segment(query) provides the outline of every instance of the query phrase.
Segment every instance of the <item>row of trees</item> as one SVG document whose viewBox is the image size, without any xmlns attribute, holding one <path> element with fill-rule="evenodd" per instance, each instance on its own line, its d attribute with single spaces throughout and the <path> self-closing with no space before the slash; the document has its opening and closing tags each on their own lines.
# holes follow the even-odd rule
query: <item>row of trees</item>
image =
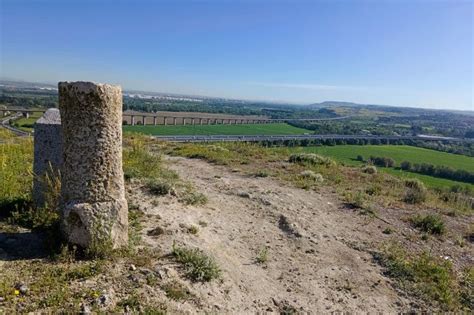
<svg viewBox="0 0 474 315">
<path fill-rule="evenodd" d="M 458 169 L 454 169 L 447 166 L 435 165 L 427 163 L 416 164 L 418 163 L 413 164 L 408 161 L 404 161 L 400 164 L 400 168 L 403 170 L 417 173 L 426 175 L 448 179 L 458 181 L 474 184 L 474 172 L 470 172 L 466 170 Z"/>
<path fill-rule="evenodd" d="M 370 156 L 368 160 L 368 163 L 371 164 L 378 166 L 385 167 L 394 167 L 395 165 L 395 160 L 389 157 L 380 157 Z M 358 161 L 361 157 L 362 156 L 358 156 Z"/>
<path fill-rule="evenodd" d="M 470 172 L 466 170 L 458 169 L 454 169 L 447 166 L 435 165 L 427 163 L 412 163 L 409 161 L 404 161 L 400 163 L 400 169 L 407 171 L 435 177 L 448 179 L 456 181 L 464 182 L 474 184 L 474 172 Z M 359 161 L 374 165 L 381 167 L 395 167 L 396 165 L 395 160 L 389 157 L 384 157 L 370 156 L 368 160 L 364 162 L 364 158 L 359 154 L 356 159 Z"/>
</svg>

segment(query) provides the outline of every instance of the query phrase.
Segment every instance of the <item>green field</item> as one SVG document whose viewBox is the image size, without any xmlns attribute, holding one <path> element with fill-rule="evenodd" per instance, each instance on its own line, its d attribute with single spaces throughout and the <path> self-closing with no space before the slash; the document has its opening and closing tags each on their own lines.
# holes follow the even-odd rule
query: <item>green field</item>
<svg viewBox="0 0 474 315">
<path fill-rule="evenodd" d="M 403 161 L 409 161 L 412 163 L 429 163 L 435 165 L 443 165 L 451 167 L 455 169 L 462 169 L 473 172 L 474 170 L 474 158 L 466 156 L 453 154 L 416 147 L 400 145 L 366 145 L 362 146 L 356 145 L 341 145 L 337 146 L 331 146 L 309 147 L 297 148 L 300 151 L 315 153 L 331 157 L 334 159 L 347 165 L 357 166 L 364 164 L 356 160 L 357 156 L 362 155 L 366 160 L 371 156 L 390 157 L 395 160 L 397 166 Z M 391 168 L 379 168 L 379 170 L 401 177 L 411 177 L 418 178 L 431 187 L 448 187 L 457 184 L 467 185 L 473 187 L 474 185 L 459 182 L 430 176 L 413 173 Z"/>
<path fill-rule="evenodd" d="M 29 118 L 21 118 L 13 122 L 13 125 L 19 129 L 25 131 L 31 132 L 33 130 L 33 126 L 36 121 L 44 114 L 42 113 L 37 112 L 30 114 Z"/>
<path fill-rule="evenodd" d="M 305 129 L 299 128 L 283 123 L 279 123 L 277 124 L 254 124 L 232 125 L 189 125 L 165 126 L 161 125 L 155 126 L 151 125 L 147 126 L 124 126 L 124 131 L 144 133 L 150 135 L 286 135 L 310 133 L 312 132 Z"/>
</svg>

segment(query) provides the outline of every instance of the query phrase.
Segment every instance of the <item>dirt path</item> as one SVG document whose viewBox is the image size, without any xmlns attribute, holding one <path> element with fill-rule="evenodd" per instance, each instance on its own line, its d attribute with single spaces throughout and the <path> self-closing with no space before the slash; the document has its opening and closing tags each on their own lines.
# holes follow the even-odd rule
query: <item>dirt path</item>
<svg viewBox="0 0 474 315">
<path fill-rule="evenodd" d="M 168 159 L 170 168 L 176 171 L 182 179 L 190 181 L 201 192 L 207 195 L 209 202 L 203 206 L 184 206 L 171 196 L 159 198 L 149 196 L 137 190 L 130 197 L 132 202 L 140 204 L 148 215 L 144 230 L 144 239 L 150 246 L 161 248 L 163 252 L 169 252 L 174 240 L 187 245 L 198 247 L 214 256 L 223 271 L 222 281 L 203 284 L 186 282 L 188 286 L 199 302 L 178 302 L 172 307 L 182 311 L 206 311 L 232 313 L 294 310 L 312 313 L 334 311 L 369 312 L 397 312 L 410 310 L 410 302 L 396 292 L 368 253 L 356 249 L 360 247 L 369 246 L 373 237 L 383 237 L 379 231 L 369 231 L 364 217 L 343 209 L 332 195 L 325 196 L 315 192 L 289 187 L 274 179 L 250 177 L 220 166 L 211 165 L 203 161 L 172 157 Z M 268 261 L 264 264 L 255 263 L 258 252 L 268 246 Z M 158 226 L 164 228 L 166 233 L 159 236 L 147 236 L 146 232 Z M 202 224 L 196 236 L 187 232 L 187 226 L 198 225 Z"/>
</svg>

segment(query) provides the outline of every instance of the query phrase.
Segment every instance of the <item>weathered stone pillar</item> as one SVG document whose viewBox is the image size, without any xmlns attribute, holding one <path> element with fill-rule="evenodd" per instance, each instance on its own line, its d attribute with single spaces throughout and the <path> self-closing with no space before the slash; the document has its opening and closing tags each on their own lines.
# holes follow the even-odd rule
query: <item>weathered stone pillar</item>
<svg viewBox="0 0 474 315">
<path fill-rule="evenodd" d="M 199 118 L 199 124 L 202 125 L 202 123 L 203 119 L 201 118 Z"/>
<path fill-rule="evenodd" d="M 143 116 L 142 119 L 142 124 L 145 125 L 146 125 L 146 116 Z"/>
<path fill-rule="evenodd" d="M 186 118 L 183 117 L 183 125 L 186 125 Z"/>
<path fill-rule="evenodd" d="M 63 232 L 69 242 L 85 247 L 105 246 L 115 248 L 126 245 L 128 241 L 128 209 L 125 197 L 123 172 L 122 167 L 122 94 L 121 87 L 104 84 L 97 84 L 89 82 L 59 82 L 59 107 L 61 115 L 64 146 L 61 201 L 62 211 L 61 223 Z"/>
<path fill-rule="evenodd" d="M 33 199 L 36 206 L 40 207 L 44 206 L 47 198 L 47 193 L 56 193 L 48 190 L 60 187 L 53 187 L 60 178 L 61 169 L 63 161 L 63 142 L 61 126 L 61 120 L 59 110 L 55 108 L 52 108 L 47 110 L 41 118 L 34 124 L 34 155 L 33 170 L 34 174 L 33 189 Z M 47 204 L 52 207 L 57 205 Z"/>
<path fill-rule="evenodd" d="M 208 117 L 207 119 L 207 125 L 210 125 L 211 123 L 211 121 Z"/>
<path fill-rule="evenodd" d="M 157 125 L 157 116 L 153 116 L 153 125 Z M 165 125 L 166 123 L 166 117 L 165 119 Z"/>
<path fill-rule="evenodd" d="M 175 117 L 173 117 L 173 125 L 177 125 L 177 118 Z"/>
<path fill-rule="evenodd" d="M 131 115 L 131 125 L 135 125 L 135 116 Z"/>
<path fill-rule="evenodd" d="M 167 117 L 162 118 L 164 119 L 163 122 L 166 127 L 167 123 Z M 155 116 L 155 118 L 156 118 L 156 117 Z"/>
<path fill-rule="evenodd" d="M 192 125 L 195 125 L 195 120 L 196 119 L 192 118 Z"/>
</svg>

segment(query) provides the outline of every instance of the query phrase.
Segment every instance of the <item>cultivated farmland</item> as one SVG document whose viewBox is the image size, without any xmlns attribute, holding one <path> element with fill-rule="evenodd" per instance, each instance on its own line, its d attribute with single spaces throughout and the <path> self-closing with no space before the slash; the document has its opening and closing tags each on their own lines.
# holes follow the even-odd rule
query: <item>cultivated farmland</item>
<svg viewBox="0 0 474 315">
<path fill-rule="evenodd" d="M 301 128 L 294 127 L 284 123 L 279 123 L 275 124 L 254 124 L 232 125 L 189 125 L 165 126 L 161 125 L 155 126 L 129 126 L 124 126 L 124 131 L 137 132 L 150 135 L 286 135 L 311 133 L 311 131 Z"/>
</svg>

